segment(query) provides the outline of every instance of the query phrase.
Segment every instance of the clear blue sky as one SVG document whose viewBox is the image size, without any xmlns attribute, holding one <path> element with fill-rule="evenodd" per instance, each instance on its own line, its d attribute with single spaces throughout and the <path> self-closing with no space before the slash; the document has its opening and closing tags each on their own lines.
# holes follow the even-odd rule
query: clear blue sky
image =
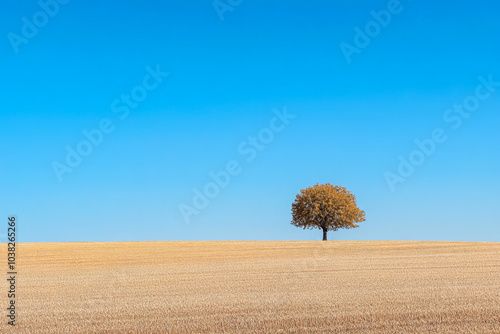
<svg viewBox="0 0 500 334">
<path fill-rule="evenodd" d="M 500 82 L 499 2 L 401 1 L 398 7 L 385 1 L 231 1 L 220 1 L 218 14 L 211 1 L 72 1 L 47 8 L 48 16 L 37 1 L 3 1 L 0 38 L 1 103 L 0 216 L 18 215 L 21 241 L 221 240 L 320 240 L 321 231 L 304 231 L 290 225 L 292 203 L 299 190 L 319 182 L 343 185 L 355 194 L 368 219 L 358 229 L 328 233 L 331 240 L 447 240 L 500 241 L 500 175 L 500 85 L 481 86 L 480 77 Z M 186 223 L 179 209 L 181 204 L 193 207 L 194 188 L 202 190 L 211 180 L 209 173 L 224 170 L 230 161 L 236 161 L 240 168 L 227 185 Z M 387 171 L 397 176 L 400 156 L 406 159 L 418 148 L 414 141 L 430 138 L 436 128 L 445 137 L 403 181 L 389 186 Z M 53 162 L 66 165 L 67 146 L 74 149 L 86 138 L 81 131 L 98 128 L 102 121 L 111 129 L 77 166 L 57 177 Z M 267 141 L 262 151 L 252 148 L 248 138 L 259 134 Z M 120 101 L 132 92 L 148 96 L 138 103 Z M 465 102 L 473 111 L 466 115 L 447 110 Z M 372 13 L 392 9 L 391 20 L 382 15 L 374 26 Z M 274 116 L 284 110 L 296 117 L 284 123 Z M 356 38 L 356 26 L 363 32 L 368 24 L 370 36 Z M 159 85 L 148 73 L 162 71 Z M 357 49 L 347 58 L 342 45 Z M 266 130 L 272 122 L 279 132 Z"/>
</svg>

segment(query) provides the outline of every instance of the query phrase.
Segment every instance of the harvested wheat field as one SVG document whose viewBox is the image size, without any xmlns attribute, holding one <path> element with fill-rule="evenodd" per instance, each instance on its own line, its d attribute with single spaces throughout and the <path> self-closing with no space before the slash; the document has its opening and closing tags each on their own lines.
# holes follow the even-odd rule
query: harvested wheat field
<svg viewBox="0 0 500 334">
<path fill-rule="evenodd" d="M 18 321 L 15 332 L 34 333 L 325 333 L 500 333 L 500 243 L 434 242 L 314 241 L 310 242 L 133 242 L 111 243 L 36 243 L 19 245 Z M 3 314 L 1 332 L 10 332 Z M 4 246 L 1 257 L 6 258 Z M 5 305 L 6 293 L 2 292 Z"/>
</svg>

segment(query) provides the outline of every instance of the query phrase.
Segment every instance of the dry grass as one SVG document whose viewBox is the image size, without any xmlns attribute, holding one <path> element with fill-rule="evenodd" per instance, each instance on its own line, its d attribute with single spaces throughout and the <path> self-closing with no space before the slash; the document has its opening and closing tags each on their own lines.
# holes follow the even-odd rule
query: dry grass
<svg viewBox="0 0 500 334">
<path fill-rule="evenodd" d="M 18 251 L 19 261 L 18 304 L 19 322 L 15 332 L 36 333 L 264 333 L 500 333 L 500 243 L 404 242 L 319 242 L 154 242 L 132 243 L 55 243 L 21 244 Z M 6 305 L 6 284 L 1 284 L 2 307 Z M 0 331 L 7 333 L 6 318 L 3 310 Z M 6 259 L 5 246 L 1 248 L 0 257 Z"/>
</svg>

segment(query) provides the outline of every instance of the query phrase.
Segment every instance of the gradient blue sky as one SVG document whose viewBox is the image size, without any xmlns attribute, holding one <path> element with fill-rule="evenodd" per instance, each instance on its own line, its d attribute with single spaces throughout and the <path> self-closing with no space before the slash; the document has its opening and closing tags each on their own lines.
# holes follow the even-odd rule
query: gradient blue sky
<svg viewBox="0 0 500 334">
<path fill-rule="evenodd" d="M 448 240 L 499 241 L 500 87 L 454 131 L 442 118 L 445 111 L 474 93 L 480 75 L 500 81 L 500 3 L 496 1 L 467 2 L 447 1 L 401 1 L 402 11 L 347 64 L 339 46 L 342 41 L 353 45 L 356 25 L 363 29 L 373 19 L 369 12 L 386 9 L 389 1 L 243 1 L 220 19 L 210 1 L 72 1 L 59 7 L 59 12 L 15 53 L 7 34 L 21 34 L 23 16 L 30 20 L 41 9 L 37 1 L 4 1 L 0 12 L 1 100 L 0 218 L 16 213 L 20 226 L 20 241 L 225 240 L 320 240 L 321 231 L 304 231 L 290 225 L 292 203 L 298 191 L 319 181 L 345 186 L 355 194 L 368 219 L 358 229 L 328 233 L 331 240 Z M 210 181 L 209 172 L 222 170 L 229 160 L 240 161 L 243 171 L 187 225 L 179 212 L 180 203 L 191 204 L 194 188 L 201 188 Z M 64 162 L 67 145 L 74 147 L 83 139 L 82 130 L 96 128 L 103 118 L 111 118 L 115 127 L 82 163 L 59 182 L 51 166 L 54 161 Z M 449 138 L 392 192 L 383 174 L 387 171 L 397 172 L 400 155 L 407 157 L 416 147 L 413 140 L 428 138 L 435 128 L 443 128 Z M 171 74 L 123 121 L 111 109 L 112 102 L 142 82 L 147 66 L 156 67 Z M 297 116 L 250 164 L 237 150 L 238 145 L 268 125 L 275 107 Z"/>
</svg>

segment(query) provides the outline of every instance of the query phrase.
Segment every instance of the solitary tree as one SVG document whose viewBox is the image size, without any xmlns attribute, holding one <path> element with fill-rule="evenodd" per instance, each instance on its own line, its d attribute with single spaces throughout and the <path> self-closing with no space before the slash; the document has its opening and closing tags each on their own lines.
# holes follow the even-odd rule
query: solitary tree
<svg viewBox="0 0 500 334">
<path fill-rule="evenodd" d="M 292 205 L 292 225 L 306 229 L 312 229 L 317 228 L 323 230 L 323 240 L 327 240 L 327 231 L 335 231 L 342 228 L 349 229 L 358 227 L 357 223 L 365 221 L 365 212 L 359 209 L 357 205 L 355 196 L 345 188 L 340 186 L 334 186 L 331 184 L 328 183 L 324 184 L 318 184 L 300 191 Z"/>
</svg>

